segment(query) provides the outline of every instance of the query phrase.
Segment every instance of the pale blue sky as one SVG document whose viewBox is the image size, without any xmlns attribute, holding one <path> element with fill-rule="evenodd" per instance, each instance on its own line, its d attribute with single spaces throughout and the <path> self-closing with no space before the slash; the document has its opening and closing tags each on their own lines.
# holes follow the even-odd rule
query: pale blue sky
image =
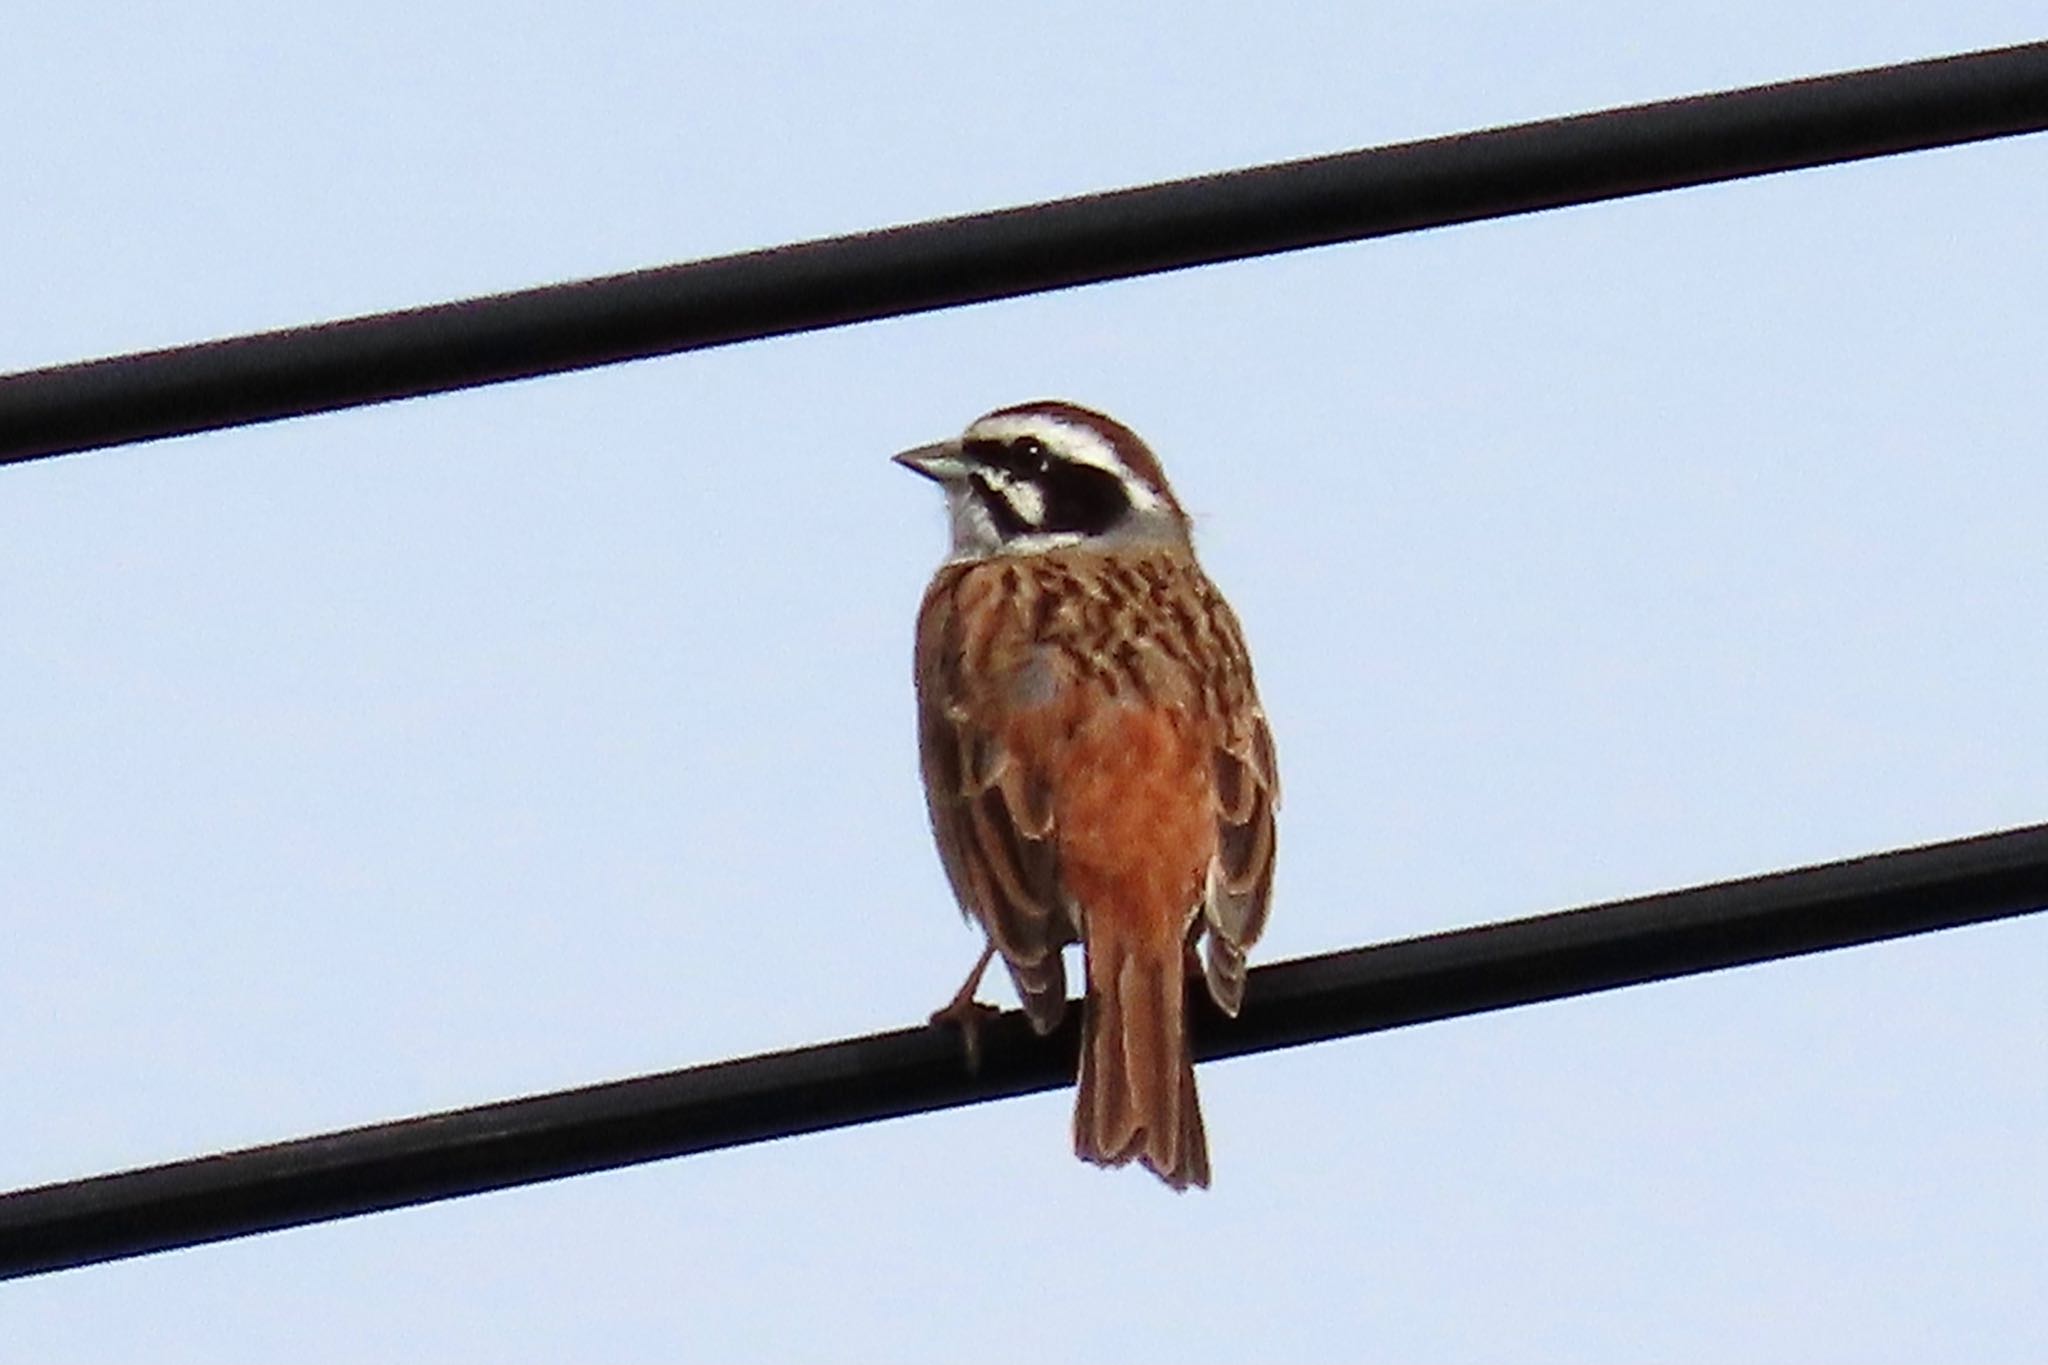
<svg viewBox="0 0 2048 1365">
<path fill-rule="evenodd" d="M 914 767 L 908 670 L 912 611 L 944 541 L 937 499 L 885 459 L 1003 402 L 1062 395 L 1117 413 L 1161 451 L 1253 643 L 1287 778 L 1279 894 L 1263 961 L 2048 818 L 2041 362 L 2048 349 L 2048 142 L 2038 137 L 1407 237 L 0 471 L 0 1188 L 24 1185 L 905 1024 L 942 1001 L 974 954 L 930 851 Z M 2028 920 L 1205 1067 L 1216 1189 L 1187 1197 L 1071 1159 L 1065 1093 L 806 1138 L 0 1286 L 0 1360 L 1018 1359 L 2037 1360 L 2048 1353 L 2048 922 Z M 1572 5 L 1179 6 L 466 5 L 21 6 L 0 49 L 0 370 L 292 324 L 1275 159 L 2048 36 L 2039 4 L 1587 3 Z"/>
</svg>

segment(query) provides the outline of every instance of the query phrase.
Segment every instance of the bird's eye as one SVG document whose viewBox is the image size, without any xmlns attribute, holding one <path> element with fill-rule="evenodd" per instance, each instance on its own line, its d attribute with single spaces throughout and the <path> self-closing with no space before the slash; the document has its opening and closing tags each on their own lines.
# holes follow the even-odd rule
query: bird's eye
<svg viewBox="0 0 2048 1365">
<path fill-rule="evenodd" d="M 1050 466 L 1050 452 L 1044 443 L 1036 437 L 1026 436 L 1017 439 L 1013 445 L 1016 460 L 1024 473 L 1031 475 L 1043 474 Z"/>
</svg>

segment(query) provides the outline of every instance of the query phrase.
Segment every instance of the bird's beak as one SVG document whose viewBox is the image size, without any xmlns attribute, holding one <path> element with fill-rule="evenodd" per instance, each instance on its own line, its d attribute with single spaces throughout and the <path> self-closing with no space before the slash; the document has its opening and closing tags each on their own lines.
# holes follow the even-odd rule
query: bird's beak
<svg viewBox="0 0 2048 1365">
<path fill-rule="evenodd" d="M 967 467 L 963 460 L 960 443 L 954 440 L 907 450 L 892 457 L 894 462 L 916 473 L 942 483 L 953 481 L 965 476 Z"/>
</svg>

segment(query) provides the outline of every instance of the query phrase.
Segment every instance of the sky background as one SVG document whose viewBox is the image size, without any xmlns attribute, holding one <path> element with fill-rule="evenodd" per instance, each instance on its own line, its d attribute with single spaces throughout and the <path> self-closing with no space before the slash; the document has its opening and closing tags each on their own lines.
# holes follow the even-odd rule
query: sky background
<svg viewBox="0 0 2048 1365">
<path fill-rule="evenodd" d="M 1252 642 L 1286 780 L 1278 893 L 1265 961 L 2048 819 L 2042 357 L 2048 354 L 2048 142 L 2037 137 L 1556 212 L 0 470 L 0 1188 L 18 1187 L 897 1026 L 941 1003 L 975 954 L 930 850 L 914 761 L 909 663 L 913 610 L 945 542 L 938 497 L 885 459 L 1005 402 L 1061 395 L 1116 413 L 1160 450 Z M 2048 921 L 2035 918 L 1205 1066 L 1216 1189 L 1187 1197 L 1071 1158 L 1065 1091 L 0 1285 L 0 1359 L 51 1362 L 534 1360 L 2038 1360 L 2048 1353 Z M 1224 6 L 399 5 L 19 6 L 0 52 L 0 368 L 9 370 L 532 285 L 1156 179 L 2048 36 L 2039 3 Z"/>
</svg>

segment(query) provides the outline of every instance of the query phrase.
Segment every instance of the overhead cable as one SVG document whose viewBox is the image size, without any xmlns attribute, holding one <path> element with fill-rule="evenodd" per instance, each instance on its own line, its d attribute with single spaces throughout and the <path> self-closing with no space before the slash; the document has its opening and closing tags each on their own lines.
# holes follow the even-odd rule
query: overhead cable
<svg viewBox="0 0 2048 1365">
<path fill-rule="evenodd" d="M 401 311 L 0 376 L 0 463 L 249 424 L 1267 254 L 2048 129 L 2048 43 L 2037 43 L 1344 153 Z"/>
<path fill-rule="evenodd" d="M 1039 1039 L 1015 1010 L 988 1024 L 973 1072 L 951 1028 L 918 1027 L 389 1123 L 0 1195 L 0 1278 L 23 1276 L 650 1161 L 1052 1089 L 1072 1083 L 1078 1046 L 1077 1009 L 1057 1033 Z M 1238 1056 L 2026 914 L 2048 905 L 2048 824 L 1265 966 L 1252 971 L 1243 1015 L 1232 1021 L 1205 1007 L 1195 1017 L 1195 1055 L 1204 1060 Z"/>
</svg>

